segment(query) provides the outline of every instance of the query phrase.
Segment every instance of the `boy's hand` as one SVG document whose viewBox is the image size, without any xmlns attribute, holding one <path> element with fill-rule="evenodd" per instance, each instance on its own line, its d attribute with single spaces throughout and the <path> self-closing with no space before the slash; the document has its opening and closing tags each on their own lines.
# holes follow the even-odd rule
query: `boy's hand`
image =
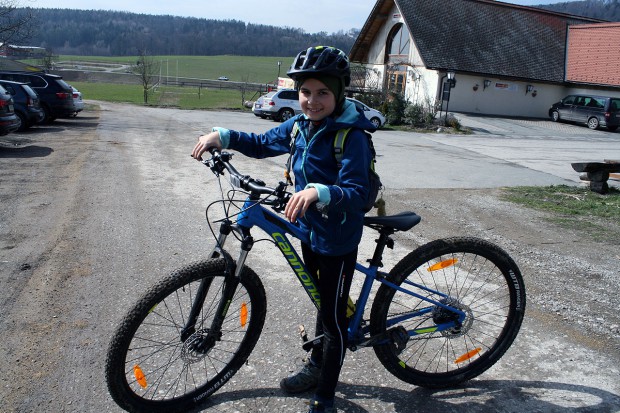
<svg viewBox="0 0 620 413">
<path fill-rule="evenodd" d="M 314 188 L 308 188 L 294 194 L 288 202 L 285 208 L 284 213 L 285 217 L 291 222 L 295 222 L 299 218 L 303 217 L 310 206 L 311 205 L 318 200 L 318 191 Z"/>
<path fill-rule="evenodd" d="M 198 142 L 195 146 L 193 150 L 191 155 L 194 159 L 198 160 L 202 160 L 202 154 L 210 148 L 214 147 L 219 150 L 223 149 L 222 148 L 221 139 L 220 141 L 219 132 L 215 131 L 199 137 Z"/>
</svg>

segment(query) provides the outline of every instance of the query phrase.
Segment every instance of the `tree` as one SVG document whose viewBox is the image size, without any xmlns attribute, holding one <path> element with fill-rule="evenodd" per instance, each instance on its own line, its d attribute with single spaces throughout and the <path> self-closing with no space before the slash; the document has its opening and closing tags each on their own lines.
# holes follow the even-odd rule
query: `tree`
<svg viewBox="0 0 620 413">
<path fill-rule="evenodd" d="M 147 104 L 148 102 L 148 97 L 149 89 L 155 84 L 156 74 L 159 68 L 152 58 L 148 55 L 146 49 L 140 51 L 137 63 L 133 68 L 133 72 L 138 76 L 141 82 L 143 89 L 143 93 L 144 103 Z"/>
<path fill-rule="evenodd" d="M 0 0 L 0 44 L 4 43 L 6 44 L 10 42 L 14 43 L 18 43 L 30 38 L 32 34 L 33 25 L 29 24 L 33 19 L 30 9 L 19 9 L 18 4 L 16 0 Z"/>
</svg>

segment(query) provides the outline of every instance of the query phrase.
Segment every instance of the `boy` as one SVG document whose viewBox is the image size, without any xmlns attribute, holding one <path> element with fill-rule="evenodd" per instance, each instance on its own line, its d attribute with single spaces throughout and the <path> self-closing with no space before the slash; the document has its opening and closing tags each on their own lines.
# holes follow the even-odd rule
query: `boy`
<svg viewBox="0 0 620 413">
<path fill-rule="evenodd" d="M 235 149 L 247 156 L 262 158 L 292 152 L 290 161 L 295 178 L 295 191 L 284 211 L 285 217 L 309 232 L 310 245 L 302 245 L 303 258 L 307 267 L 316 277 L 321 298 L 321 307 L 317 318 L 316 335 L 324 334 L 323 347 L 313 350 L 309 362 L 296 374 L 281 381 L 281 388 L 288 393 L 299 393 L 315 389 L 315 394 L 310 403 L 309 413 L 336 412 L 334 405 L 335 390 L 347 347 L 347 302 L 363 228 L 364 207 L 369 194 L 369 166 L 373 155 L 363 130 L 374 131 L 374 126 L 345 97 L 345 88 L 350 82 L 350 70 L 348 58 L 342 51 L 331 47 L 318 46 L 299 52 L 286 75 L 294 79 L 303 113 L 262 134 L 252 134 L 220 128 L 200 137 L 191 154 L 197 160 L 210 147 Z M 352 128 L 347 135 L 341 165 L 337 165 L 334 155 L 334 140 L 337 130 Z M 315 205 L 321 205 L 321 212 Z"/>
</svg>

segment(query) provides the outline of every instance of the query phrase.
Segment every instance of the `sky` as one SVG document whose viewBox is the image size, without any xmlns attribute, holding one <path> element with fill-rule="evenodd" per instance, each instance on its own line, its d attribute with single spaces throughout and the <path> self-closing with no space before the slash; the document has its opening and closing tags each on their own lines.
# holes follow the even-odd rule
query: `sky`
<svg viewBox="0 0 620 413">
<path fill-rule="evenodd" d="M 62 8 L 88 10 L 109 10 L 158 15 L 170 15 L 221 20 L 238 20 L 242 22 L 304 29 L 307 33 L 348 31 L 353 28 L 361 29 L 375 4 L 376 0 L 289 0 L 285 2 L 279 1 L 243 0 L 180 0 L 176 1 L 166 0 L 16 0 L 22 7 L 47 8 Z M 568 0 L 523 0 L 505 2 L 522 5 L 549 4 Z"/>
</svg>

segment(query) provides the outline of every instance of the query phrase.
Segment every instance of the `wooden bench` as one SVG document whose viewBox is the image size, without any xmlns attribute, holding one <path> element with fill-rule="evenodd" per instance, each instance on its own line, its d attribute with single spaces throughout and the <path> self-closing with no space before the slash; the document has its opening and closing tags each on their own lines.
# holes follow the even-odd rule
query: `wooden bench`
<svg viewBox="0 0 620 413">
<path fill-rule="evenodd" d="M 589 181 L 590 190 L 601 194 L 605 194 L 609 191 L 609 187 L 607 181 L 609 179 L 610 173 L 616 173 L 620 172 L 620 160 L 605 160 L 602 162 L 580 162 L 571 164 L 574 170 L 580 173 L 580 180 Z"/>
</svg>

